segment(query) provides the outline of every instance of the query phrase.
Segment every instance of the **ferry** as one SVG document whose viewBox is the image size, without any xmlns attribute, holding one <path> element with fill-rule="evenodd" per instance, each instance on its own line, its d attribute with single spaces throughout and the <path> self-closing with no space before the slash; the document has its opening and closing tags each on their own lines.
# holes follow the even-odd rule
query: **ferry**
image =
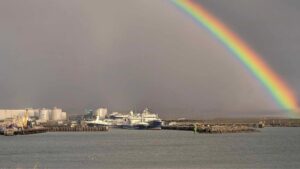
<svg viewBox="0 0 300 169">
<path fill-rule="evenodd" d="M 148 122 L 149 124 L 148 129 L 157 130 L 161 130 L 162 122 L 162 120 L 161 119 L 157 119 L 157 120 L 150 121 Z"/>
<path fill-rule="evenodd" d="M 86 126 L 93 127 L 108 126 L 111 126 L 111 123 L 107 122 L 108 121 L 101 120 L 99 116 L 98 117 L 97 115 L 95 120 L 88 120 L 84 122 L 88 125 Z"/>
<path fill-rule="evenodd" d="M 122 128 L 141 129 L 145 129 L 160 130 L 162 125 L 162 121 L 158 116 L 157 114 L 150 113 L 148 109 L 147 108 L 140 114 L 134 114 L 133 111 L 130 112 L 127 118 L 124 119 L 124 123 L 122 126 Z"/>
<path fill-rule="evenodd" d="M 127 114 L 121 114 L 117 112 L 112 112 L 114 113 L 109 114 L 107 118 L 104 119 L 104 121 L 110 123 L 111 125 L 111 127 L 118 128 L 122 128 L 122 127 L 127 119 L 128 119 L 129 115 Z"/>
</svg>

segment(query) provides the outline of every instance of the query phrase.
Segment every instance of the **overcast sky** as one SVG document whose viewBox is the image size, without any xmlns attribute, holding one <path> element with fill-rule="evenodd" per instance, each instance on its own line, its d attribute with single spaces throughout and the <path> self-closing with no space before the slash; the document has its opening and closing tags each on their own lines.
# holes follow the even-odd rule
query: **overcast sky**
<svg viewBox="0 0 300 169">
<path fill-rule="evenodd" d="M 130 0 L 126 1 L 114 0 L 107 1 L 87 0 L 82 1 L 76 0 L 55 1 L 51 0 L 41 0 L 13 1 L 0 1 L 0 108 L 49 107 L 58 106 L 70 113 L 81 113 L 87 108 L 108 107 L 110 111 L 128 111 L 132 109 L 139 110 L 147 107 L 167 118 L 184 117 L 192 117 L 196 118 L 207 117 L 274 115 L 279 109 L 269 95 L 261 86 L 231 55 L 222 45 L 205 30 L 198 26 L 185 14 L 180 11 L 168 1 L 154 0 Z M 300 55 L 300 3 L 296 0 L 231 0 L 225 1 L 213 0 L 199 1 L 248 42 L 295 91 L 296 95 L 300 96 Z"/>
</svg>

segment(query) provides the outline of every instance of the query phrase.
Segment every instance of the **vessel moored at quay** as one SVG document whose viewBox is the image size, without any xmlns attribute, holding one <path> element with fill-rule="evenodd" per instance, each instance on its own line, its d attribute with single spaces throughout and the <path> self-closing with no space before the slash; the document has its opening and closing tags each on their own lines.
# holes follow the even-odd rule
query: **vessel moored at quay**
<svg viewBox="0 0 300 169">
<path fill-rule="evenodd" d="M 124 123 L 122 126 L 122 128 L 133 129 L 146 129 L 157 130 L 161 130 L 162 125 L 162 121 L 157 114 L 152 113 L 146 108 L 142 113 L 134 114 L 133 111 L 130 112 L 128 118 L 124 119 Z"/>
<path fill-rule="evenodd" d="M 131 110 L 129 114 L 123 114 L 117 113 L 115 112 L 109 115 L 101 115 L 97 114 L 95 119 L 84 120 L 83 123 L 88 126 L 90 127 L 107 126 L 115 128 L 132 129 L 147 129 L 160 130 L 162 125 L 162 121 L 157 114 L 151 113 L 147 108 L 141 113 L 135 113 Z"/>
<path fill-rule="evenodd" d="M 295 118 L 294 120 L 276 119 L 222 119 L 200 120 L 190 120 L 183 118 L 175 120 L 163 120 L 159 118 L 158 114 L 150 112 L 147 108 L 139 114 L 132 111 L 128 113 L 120 113 L 116 112 L 108 113 L 107 108 L 101 108 L 94 111 L 91 110 L 86 114 L 70 116 L 66 119 L 66 113 L 63 113 L 61 109 L 55 107 L 53 110 L 47 109 L 28 109 L 16 111 L 17 116 L 14 116 L 14 110 L 6 111 L 11 113 L 10 117 L 0 121 L 0 134 L 5 135 L 19 135 L 40 133 L 47 132 L 69 132 L 108 131 L 112 128 L 146 130 L 185 130 L 203 133 L 226 133 L 249 132 L 258 131 L 254 128 L 262 128 L 265 126 L 278 126 L 279 123 L 281 126 L 297 126 L 299 122 Z M 282 124 L 289 124 L 287 125 L 281 125 Z"/>
</svg>

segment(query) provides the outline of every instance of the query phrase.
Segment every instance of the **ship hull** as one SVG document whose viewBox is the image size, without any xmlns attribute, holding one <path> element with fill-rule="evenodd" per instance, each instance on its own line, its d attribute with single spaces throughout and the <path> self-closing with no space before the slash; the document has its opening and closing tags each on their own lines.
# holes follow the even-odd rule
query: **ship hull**
<svg viewBox="0 0 300 169">
<path fill-rule="evenodd" d="M 150 121 L 149 123 L 149 127 L 148 125 L 147 129 L 154 130 L 161 130 L 162 122 L 161 120 L 153 120 L 155 121 Z"/>
<path fill-rule="evenodd" d="M 142 130 L 148 129 L 148 126 L 142 125 L 123 125 L 119 128 L 125 129 L 129 129 Z"/>
<path fill-rule="evenodd" d="M 87 126 L 90 127 L 98 127 L 109 126 L 105 124 L 89 123 L 88 123 Z"/>
<path fill-rule="evenodd" d="M 162 122 L 161 120 L 156 120 L 148 122 L 148 124 L 147 125 L 143 124 L 126 125 L 122 125 L 121 128 L 125 129 L 129 129 L 144 130 L 161 130 Z"/>
<path fill-rule="evenodd" d="M 134 125 L 133 128 L 139 130 L 143 130 L 148 129 L 148 126 L 144 125 Z"/>
</svg>

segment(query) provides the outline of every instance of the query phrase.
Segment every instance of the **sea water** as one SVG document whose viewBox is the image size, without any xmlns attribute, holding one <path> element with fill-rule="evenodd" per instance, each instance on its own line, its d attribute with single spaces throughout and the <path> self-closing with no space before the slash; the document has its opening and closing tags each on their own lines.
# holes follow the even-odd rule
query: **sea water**
<svg viewBox="0 0 300 169">
<path fill-rule="evenodd" d="M 107 132 L 75 132 L 47 133 L 31 135 L 6 137 L 7 136 L 0 136 L 0 169 L 13 168 L 46 168 L 50 169 L 69 168 L 84 168 L 125 169 L 197 169 L 201 168 L 206 169 L 250 169 L 254 168 L 263 169 L 300 169 L 300 128 L 263 128 L 261 132 L 249 133 L 221 134 L 195 134 L 191 131 L 170 131 L 165 130 L 157 131 L 113 129 Z"/>
</svg>

